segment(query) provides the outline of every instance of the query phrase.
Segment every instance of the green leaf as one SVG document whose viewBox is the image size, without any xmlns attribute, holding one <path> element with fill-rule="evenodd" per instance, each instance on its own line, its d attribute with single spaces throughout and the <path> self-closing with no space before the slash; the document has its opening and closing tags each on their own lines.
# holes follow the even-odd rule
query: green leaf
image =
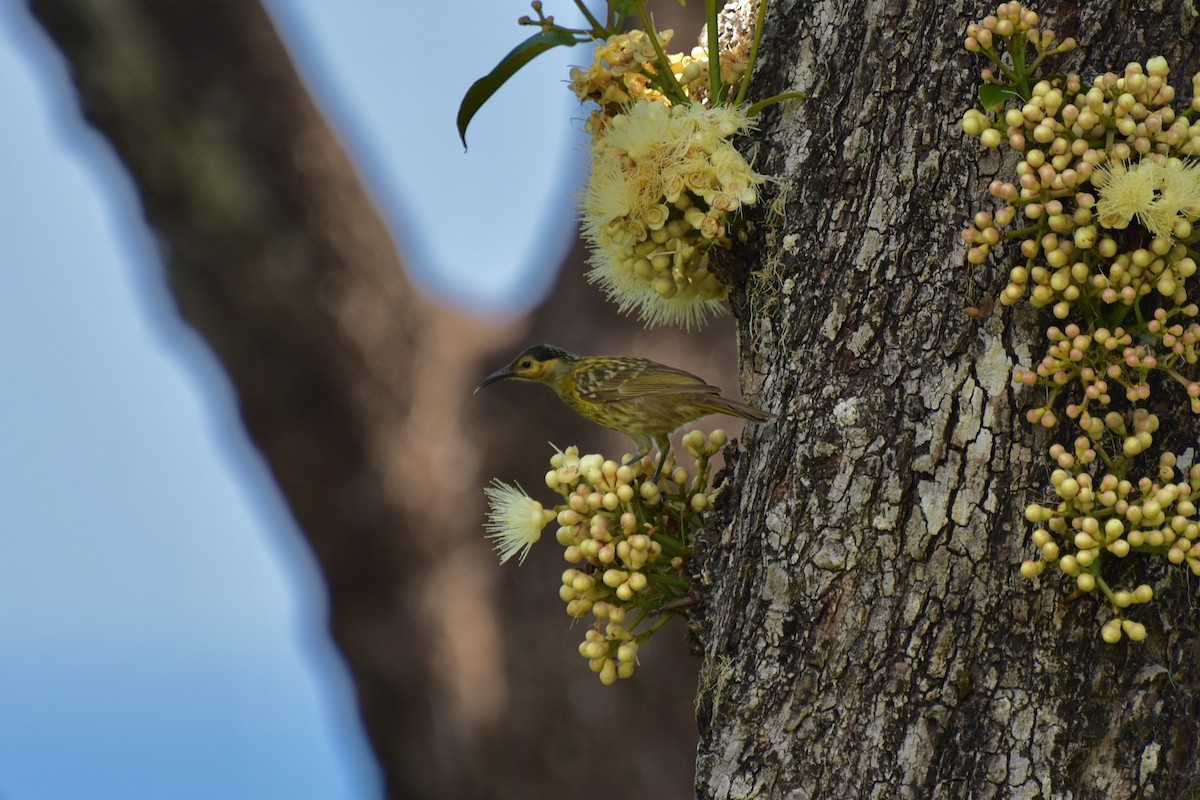
<svg viewBox="0 0 1200 800">
<path fill-rule="evenodd" d="M 473 83 L 464 96 L 457 115 L 457 128 L 465 149 L 466 145 L 465 135 L 467 127 L 474 116 L 486 101 L 511 77 L 533 58 L 557 46 L 573 46 L 581 41 L 571 34 L 559 31 L 544 31 L 533 35 L 510 51 L 489 74 Z"/>
<path fill-rule="evenodd" d="M 983 108 L 986 110 L 991 110 L 1013 98 L 1019 98 L 1019 94 L 1015 90 L 992 83 L 986 83 L 979 87 L 978 95 Z"/>
</svg>

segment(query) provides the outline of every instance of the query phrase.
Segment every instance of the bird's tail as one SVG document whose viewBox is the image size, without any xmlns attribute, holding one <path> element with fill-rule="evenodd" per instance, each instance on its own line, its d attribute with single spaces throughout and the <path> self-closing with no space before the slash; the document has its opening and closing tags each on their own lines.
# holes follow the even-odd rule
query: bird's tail
<svg viewBox="0 0 1200 800">
<path fill-rule="evenodd" d="M 779 416 L 778 415 L 755 407 L 740 401 L 718 396 L 710 401 L 717 412 L 739 417 L 755 423 L 764 423 Z"/>
</svg>

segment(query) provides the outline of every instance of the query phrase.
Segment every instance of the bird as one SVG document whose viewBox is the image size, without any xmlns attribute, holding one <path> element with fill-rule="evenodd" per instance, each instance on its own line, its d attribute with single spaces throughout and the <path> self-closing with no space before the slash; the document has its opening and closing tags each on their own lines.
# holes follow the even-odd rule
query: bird
<svg viewBox="0 0 1200 800">
<path fill-rule="evenodd" d="M 627 435 L 633 440 L 637 452 L 625 465 L 635 463 L 657 448 L 660 454 L 652 483 L 657 484 L 671 447 L 670 435 L 685 424 L 711 414 L 723 414 L 763 424 L 778 415 L 721 395 L 720 390 L 694 374 L 641 357 L 613 356 L 578 356 L 553 345 L 537 344 L 526 348 L 508 364 L 488 375 L 475 390 L 506 379 L 538 382 L 549 386 L 567 406 L 592 422 Z"/>
</svg>

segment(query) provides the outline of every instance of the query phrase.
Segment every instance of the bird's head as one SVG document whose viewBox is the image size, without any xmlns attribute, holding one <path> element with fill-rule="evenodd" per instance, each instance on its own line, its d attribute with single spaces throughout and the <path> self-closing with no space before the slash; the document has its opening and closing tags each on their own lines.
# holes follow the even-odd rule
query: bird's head
<svg viewBox="0 0 1200 800">
<path fill-rule="evenodd" d="M 475 391 L 500 380 L 513 379 L 542 382 L 556 388 L 569 370 L 572 364 L 578 357 L 553 345 L 539 344 L 526 348 L 510 363 L 487 376 L 479 385 Z"/>
</svg>

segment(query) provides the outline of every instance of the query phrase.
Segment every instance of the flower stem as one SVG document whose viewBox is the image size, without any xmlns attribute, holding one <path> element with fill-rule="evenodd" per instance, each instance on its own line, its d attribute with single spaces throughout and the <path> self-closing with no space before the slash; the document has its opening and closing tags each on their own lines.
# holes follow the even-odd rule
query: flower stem
<svg viewBox="0 0 1200 800">
<path fill-rule="evenodd" d="M 719 32 L 717 25 L 718 13 L 718 0 L 705 0 L 706 10 L 710 91 L 711 98 L 710 105 L 714 107 L 722 101 L 722 83 L 720 65 Z"/>
<path fill-rule="evenodd" d="M 659 87 L 671 100 L 673 104 L 687 104 L 688 100 L 670 67 L 670 63 L 660 43 L 652 20 L 646 9 L 644 0 L 636 0 L 635 5 L 647 35 L 657 56 L 660 72 L 655 82 Z"/>
<path fill-rule="evenodd" d="M 609 30 L 604 27 L 590 11 L 582 0 L 575 0 L 576 5 L 580 11 L 592 26 L 591 35 L 593 39 L 599 39 L 604 38 L 609 34 Z"/>
<path fill-rule="evenodd" d="M 755 103 L 748 107 L 746 113 L 748 117 L 753 117 L 769 106 L 789 100 L 801 100 L 806 99 L 806 94 L 800 90 L 793 92 L 787 92 L 771 96 Z"/>
<path fill-rule="evenodd" d="M 764 23 L 768 0 L 759 0 L 759 5 L 756 13 L 754 35 L 745 73 L 735 99 L 734 105 L 739 106 L 745 102 L 756 63 L 759 47 L 763 33 Z"/>
<path fill-rule="evenodd" d="M 635 640 L 641 645 L 662 627 L 673 618 L 674 613 L 667 613 L 655 620 L 646 630 L 639 633 L 635 636 Z"/>
</svg>

